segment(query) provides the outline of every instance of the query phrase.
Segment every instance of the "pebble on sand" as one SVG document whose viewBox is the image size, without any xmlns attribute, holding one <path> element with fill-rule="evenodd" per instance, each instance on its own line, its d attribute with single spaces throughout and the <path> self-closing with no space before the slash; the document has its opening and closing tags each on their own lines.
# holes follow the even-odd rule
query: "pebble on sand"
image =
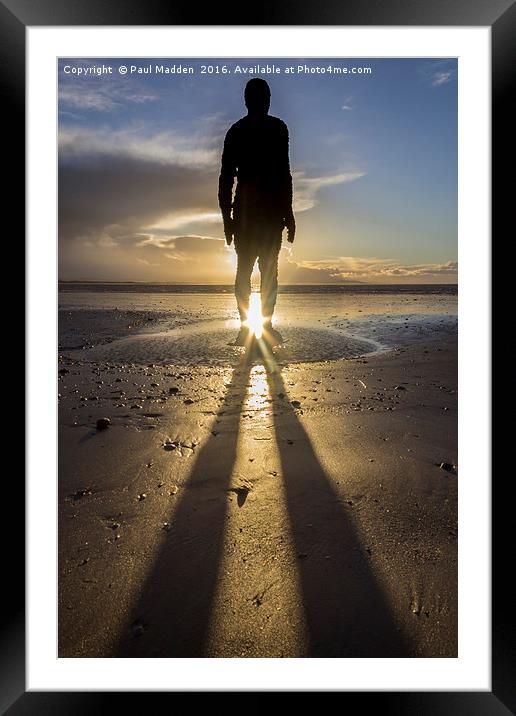
<svg viewBox="0 0 516 716">
<path fill-rule="evenodd" d="M 103 430 L 107 429 L 111 422 L 110 418 L 105 417 L 97 420 L 96 425 L 96 429 L 100 431 Z"/>
<path fill-rule="evenodd" d="M 441 462 L 441 463 L 437 465 L 443 470 L 447 472 L 454 473 L 455 475 L 456 471 L 456 466 L 450 463 L 446 462 Z"/>
<path fill-rule="evenodd" d="M 93 491 L 91 487 L 86 487 L 88 488 L 81 489 L 72 494 L 71 497 L 72 498 L 74 502 L 79 500 L 83 498 L 84 496 L 93 494 Z"/>
<path fill-rule="evenodd" d="M 143 635 L 145 630 L 143 625 L 138 623 L 132 625 L 132 632 L 134 637 L 140 637 Z"/>
</svg>

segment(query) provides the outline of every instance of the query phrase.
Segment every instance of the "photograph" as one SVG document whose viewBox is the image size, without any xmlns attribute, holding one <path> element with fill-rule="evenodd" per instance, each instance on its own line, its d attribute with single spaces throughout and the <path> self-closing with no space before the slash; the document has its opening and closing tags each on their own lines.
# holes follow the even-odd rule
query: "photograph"
<svg viewBox="0 0 516 716">
<path fill-rule="evenodd" d="M 457 130 L 458 64 L 456 58 L 302 58 L 60 57 L 57 62 L 58 114 L 58 657 L 357 658 L 457 657 L 458 367 Z"/>
</svg>

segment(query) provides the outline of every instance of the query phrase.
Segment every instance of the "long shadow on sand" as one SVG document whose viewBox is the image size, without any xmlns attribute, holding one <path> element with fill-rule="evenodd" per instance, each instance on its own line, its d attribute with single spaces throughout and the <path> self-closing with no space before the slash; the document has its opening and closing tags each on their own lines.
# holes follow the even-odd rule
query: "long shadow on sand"
<svg viewBox="0 0 516 716">
<path fill-rule="evenodd" d="M 371 558 L 356 532 L 349 515 L 350 506 L 342 504 L 316 454 L 310 440 L 295 410 L 285 397 L 288 393 L 280 373 L 268 371 L 269 388 L 273 406 L 274 430 L 281 462 L 283 483 L 293 539 L 299 562 L 299 575 L 308 634 L 308 657 L 402 657 L 411 655 L 409 648 L 396 625 L 370 563 Z M 341 451 L 343 468 L 346 460 L 345 446 L 336 444 L 335 449 Z"/>
<path fill-rule="evenodd" d="M 296 412 L 285 397 L 289 394 L 273 362 L 264 355 L 273 410 L 275 434 L 281 462 L 285 495 L 298 562 L 300 583 L 308 633 L 306 657 L 379 657 L 410 656 L 410 652 L 395 624 L 367 554 L 348 515 L 350 507 L 341 503 L 316 455 L 309 438 Z M 252 366 L 249 357 L 234 371 L 223 406 L 225 423 L 216 437 L 210 437 L 200 451 L 171 520 L 172 524 L 146 580 L 125 631 L 111 655 L 122 657 L 200 657 L 204 655 L 209 623 L 219 575 L 227 517 L 227 493 L 236 459 L 240 418 Z M 338 445 L 344 463 L 346 458 L 344 446 Z"/>
<path fill-rule="evenodd" d="M 182 495 L 172 516 L 171 528 L 164 541 L 142 589 L 125 632 L 112 653 L 115 657 L 201 657 L 203 653 L 212 607 L 217 585 L 224 539 L 228 500 L 227 492 L 235 463 L 241 411 L 246 394 L 252 364 L 246 359 L 234 370 L 223 404 L 219 410 L 225 416 L 218 435 L 209 439 L 199 450 L 192 472 L 182 490 Z"/>
</svg>

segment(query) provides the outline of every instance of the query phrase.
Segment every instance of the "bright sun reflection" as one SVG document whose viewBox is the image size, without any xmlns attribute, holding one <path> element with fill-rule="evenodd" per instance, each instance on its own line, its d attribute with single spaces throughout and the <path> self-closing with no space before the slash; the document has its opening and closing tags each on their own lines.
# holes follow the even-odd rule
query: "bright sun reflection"
<svg viewBox="0 0 516 716">
<path fill-rule="evenodd" d="M 268 398 L 268 392 L 267 371 L 261 366 L 253 366 L 250 374 L 250 378 L 246 400 L 246 409 L 259 412 L 265 410 L 266 412 L 270 410 Z"/>
<path fill-rule="evenodd" d="M 263 319 L 261 311 L 260 296 L 257 292 L 253 292 L 250 297 L 250 302 L 247 323 L 249 328 L 258 340 L 262 337 L 263 327 Z"/>
</svg>

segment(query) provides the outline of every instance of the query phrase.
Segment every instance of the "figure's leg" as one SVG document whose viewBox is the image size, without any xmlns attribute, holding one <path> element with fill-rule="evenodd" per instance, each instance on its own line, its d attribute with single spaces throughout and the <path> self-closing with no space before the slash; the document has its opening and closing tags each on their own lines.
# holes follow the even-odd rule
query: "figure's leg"
<svg viewBox="0 0 516 716">
<path fill-rule="evenodd" d="M 235 293 L 240 319 L 243 323 L 247 318 L 251 288 L 251 277 L 256 257 L 254 253 L 249 249 L 244 247 L 236 247 L 237 255 L 237 267 L 235 283 Z"/>
<path fill-rule="evenodd" d="M 278 265 L 279 253 L 281 246 L 281 234 L 279 240 L 275 240 L 268 242 L 261 248 L 258 258 L 261 280 L 260 290 L 261 296 L 262 315 L 266 326 L 270 326 L 277 298 L 278 286 Z"/>
</svg>

